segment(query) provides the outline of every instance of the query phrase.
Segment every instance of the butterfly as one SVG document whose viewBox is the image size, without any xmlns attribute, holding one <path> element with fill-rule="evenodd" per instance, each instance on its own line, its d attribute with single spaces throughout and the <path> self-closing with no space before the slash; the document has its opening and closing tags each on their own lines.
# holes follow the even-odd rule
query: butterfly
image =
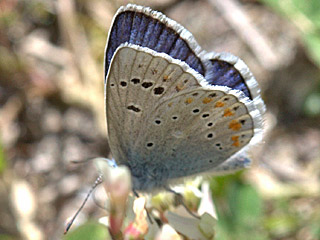
<svg viewBox="0 0 320 240">
<path fill-rule="evenodd" d="M 251 161 L 245 157 L 249 147 L 261 140 L 263 129 L 263 118 L 266 108 L 260 94 L 260 89 L 256 80 L 243 61 L 228 53 L 207 52 L 202 50 L 190 32 L 173 20 L 150 8 L 131 4 L 119 8 L 113 19 L 105 49 L 105 95 L 107 124 L 109 143 L 112 155 L 118 165 L 124 165 L 129 168 L 132 176 L 132 185 L 134 190 L 146 192 L 166 188 L 170 183 L 183 178 L 205 173 L 218 173 L 245 168 Z"/>
</svg>

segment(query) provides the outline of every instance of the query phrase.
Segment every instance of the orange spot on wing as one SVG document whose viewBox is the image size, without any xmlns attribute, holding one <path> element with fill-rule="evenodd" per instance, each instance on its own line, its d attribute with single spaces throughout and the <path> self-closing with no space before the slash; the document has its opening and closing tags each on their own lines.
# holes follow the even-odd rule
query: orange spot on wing
<svg viewBox="0 0 320 240">
<path fill-rule="evenodd" d="M 231 137 L 232 141 L 238 141 L 239 140 L 239 136 L 233 136 Z"/>
<path fill-rule="evenodd" d="M 223 116 L 225 117 L 232 116 L 235 114 L 228 108 L 224 110 L 224 115 Z"/>
<path fill-rule="evenodd" d="M 215 104 L 215 108 L 222 107 L 225 105 L 223 102 L 219 101 Z"/>
<path fill-rule="evenodd" d="M 240 146 L 239 137 L 240 136 L 232 136 L 231 139 L 233 142 L 232 146 L 239 147 Z"/>
<path fill-rule="evenodd" d="M 166 82 L 169 78 L 170 77 L 166 75 L 164 76 L 163 77 L 163 81 Z"/>
<path fill-rule="evenodd" d="M 193 102 L 193 98 L 187 98 L 185 101 L 186 104 L 189 104 Z"/>
<path fill-rule="evenodd" d="M 168 107 L 170 107 L 174 104 L 172 102 L 168 104 Z"/>
<path fill-rule="evenodd" d="M 206 97 L 201 101 L 205 104 L 207 104 L 211 102 L 212 100 L 213 102 L 213 99 L 208 97 Z"/>
<path fill-rule="evenodd" d="M 229 129 L 231 129 L 235 131 L 238 131 L 241 127 L 241 125 L 238 120 L 232 120 L 229 125 Z"/>
<path fill-rule="evenodd" d="M 184 89 L 184 87 L 182 86 L 177 85 L 176 88 L 177 93 L 178 92 Z"/>
</svg>

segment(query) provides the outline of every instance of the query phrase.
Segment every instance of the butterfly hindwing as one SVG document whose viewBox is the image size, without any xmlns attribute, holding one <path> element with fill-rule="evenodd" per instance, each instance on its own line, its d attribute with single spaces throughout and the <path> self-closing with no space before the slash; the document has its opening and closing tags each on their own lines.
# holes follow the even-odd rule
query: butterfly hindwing
<svg viewBox="0 0 320 240">
<path fill-rule="evenodd" d="M 198 173 L 208 171 L 223 162 L 248 144 L 254 134 L 253 129 L 253 121 L 244 103 L 239 102 L 236 97 L 218 90 L 206 90 L 202 88 L 196 88 L 192 90 L 185 90 L 173 97 L 168 99 L 157 107 L 143 127 L 149 131 L 136 140 L 136 146 L 145 147 L 142 151 L 145 155 L 142 157 L 156 161 L 160 164 L 164 164 L 166 169 L 171 172 L 169 178 L 177 178 L 185 176 L 189 176 Z M 152 144 L 148 149 L 148 143 Z"/>
</svg>

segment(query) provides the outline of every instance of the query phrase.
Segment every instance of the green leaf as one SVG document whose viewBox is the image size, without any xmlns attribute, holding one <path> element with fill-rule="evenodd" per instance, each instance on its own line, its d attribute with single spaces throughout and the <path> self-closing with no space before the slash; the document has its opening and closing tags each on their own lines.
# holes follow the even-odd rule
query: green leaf
<svg viewBox="0 0 320 240">
<path fill-rule="evenodd" d="M 253 227 L 257 225 L 257 223 L 261 220 L 262 214 L 262 200 L 255 189 L 252 186 L 248 185 L 244 185 L 239 189 L 237 197 L 237 208 L 235 213 L 240 224 Z"/>
<path fill-rule="evenodd" d="M 304 111 L 305 111 L 307 115 L 314 116 L 320 115 L 320 93 L 315 92 L 308 95 L 305 101 L 304 106 Z"/>
<path fill-rule="evenodd" d="M 294 216 L 285 215 L 282 213 L 283 214 L 278 214 L 268 218 L 265 221 L 265 226 L 269 231 L 270 233 L 276 237 L 283 237 L 289 235 L 295 231 L 298 227 L 298 219 Z"/>
<path fill-rule="evenodd" d="M 310 0 L 306 1 L 298 0 L 284 0 L 280 1 L 276 0 L 261 0 L 265 3 L 270 6 L 277 11 L 284 15 L 293 23 L 298 27 L 304 40 L 307 51 L 309 55 L 314 61 L 319 67 L 320 65 L 320 10 L 320 0 Z"/>
<path fill-rule="evenodd" d="M 303 36 L 309 51 L 309 54 L 314 60 L 319 67 L 320 65 L 320 35 L 319 33 L 309 32 Z M 320 31 L 320 28 L 317 30 Z M 320 13 L 319 14 L 320 16 Z"/>
<path fill-rule="evenodd" d="M 217 204 L 217 209 L 219 214 L 216 231 L 217 235 L 217 239 L 224 239 L 228 240 L 235 239 L 260 240 L 264 240 L 267 239 L 267 235 L 263 228 L 262 222 L 263 214 L 263 202 L 261 198 L 255 188 L 250 185 L 241 183 L 240 181 L 234 181 L 229 184 L 227 191 L 227 195 L 226 197 L 228 205 L 224 208 L 220 208 Z"/>
<path fill-rule="evenodd" d="M 222 197 L 226 196 L 227 192 L 231 185 L 235 183 L 236 182 L 241 182 L 241 179 L 242 171 L 236 172 L 238 173 L 222 176 L 213 177 L 211 182 L 210 183 L 211 192 L 212 192 L 215 197 L 220 196 L 218 197 Z"/>
<path fill-rule="evenodd" d="M 111 239 L 108 230 L 106 226 L 98 223 L 93 222 L 89 222 L 80 226 L 74 230 L 71 231 L 62 239 L 67 240 L 90 240 L 88 239 L 97 240 L 106 240 Z"/>
<path fill-rule="evenodd" d="M 312 224 L 311 222 L 310 231 L 311 233 L 315 240 L 316 239 L 320 239 L 320 217 L 318 220 L 313 222 Z"/>
<path fill-rule="evenodd" d="M 0 234 L 0 240 L 16 240 L 17 238 L 16 237 L 5 234 Z"/>
</svg>

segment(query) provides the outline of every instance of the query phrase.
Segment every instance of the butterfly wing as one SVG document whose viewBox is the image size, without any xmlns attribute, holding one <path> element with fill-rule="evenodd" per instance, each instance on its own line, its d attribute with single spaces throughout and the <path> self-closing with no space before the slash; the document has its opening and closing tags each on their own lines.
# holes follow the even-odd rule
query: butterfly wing
<svg viewBox="0 0 320 240">
<path fill-rule="evenodd" d="M 209 85 L 216 85 L 225 86 L 242 91 L 248 97 L 253 100 L 260 110 L 263 115 L 265 111 L 265 106 L 260 96 L 260 90 L 257 82 L 244 62 L 237 57 L 229 53 L 219 53 L 211 52 L 207 53 L 200 47 L 195 39 L 190 32 L 178 23 L 162 14 L 149 8 L 132 4 L 126 6 L 120 7 L 114 17 L 110 30 L 105 52 L 105 75 L 106 77 L 112 57 L 118 47 L 125 42 L 148 48 L 157 52 L 162 52 L 167 54 L 173 58 L 185 62 L 193 69 L 204 76 Z"/>
<path fill-rule="evenodd" d="M 147 190 L 165 185 L 168 180 L 188 176 L 213 169 L 233 155 L 243 149 L 261 129 L 261 115 L 251 100 L 240 91 L 221 86 L 209 86 L 204 78 L 186 64 L 163 53 L 158 53 L 149 49 L 130 44 L 124 44 L 119 47 L 113 56 L 107 78 L 106 89 L 107 116 L 110 147 L 114 158 L 118 163 L 127 165 L 131 170 L 134 180 L 134 188 L 142 190 Z"/>
<path fill-rule="evenodd" d="M 210 52 L 205 55 L 203 60 L 206 64 L 207 68 L 204 76 L 208 83 L 208 84 L 213 85 L 227 86 L 233 89 L 239 90 L 243 92 L 249 99 L 251 99 L 260 112 L 261 115 L 263 116 L 266 110 L 266 108 L 260 94 L 260 88 L 256 80 L 246 64 L 239 58 L 229 53 L 220 53 Z"/>
<path fill-rule="evenodd" d="M 121 164 L 134 156 L 136 152 L 132 145 L 136 140 L 138 132 L 142 130 L 139 124 L 148 117 L 152 108 L 160 103 L 169 97 L 185 88 L 200 86 L 197 82 L 187 80 L 193 76 L 184 72 L 184 68 L 171 65 L 166 59 L 167 54 L 158 54 L 154 55 L 145 53 L 148 49 L 129 44 L 125 44 L 117 50 L 113 58 L 107 79 L 106 91 L 108 129 L 111 147 L 111 149 L 119 149 L 113 151 L 114 156 Z M 126 131 L 124 137 L 121 141 L 122 145 L 129 146 L 127 150 L 123 150 L 118 146 L 112 146 L 117 140 L 113 141 L 114 134 L 122 136 L 122 131 Z M 118 152 L 122 156 L 116 156 Z"/>
<path fill-rule="evenodd" d="M 190 32 L 173 20 L 169 19 L 163 14 L 149 8 L 132 4 L 127 4 L 129 5 L 120 7 L 113 19 L 112 27 L 109 32 L 109 36 L 105 52 L 105 74 L 107 74 L 112 57 L 119 46 L 124 43 L 129 43 L 148 48 L 157 52 L 165 53 L 174 58 L 185 62 L 192 68 L 201 74 L 205 74 L 205 65 L 201 60 L 205 53 L 200 47 Z"/>
</svg>

